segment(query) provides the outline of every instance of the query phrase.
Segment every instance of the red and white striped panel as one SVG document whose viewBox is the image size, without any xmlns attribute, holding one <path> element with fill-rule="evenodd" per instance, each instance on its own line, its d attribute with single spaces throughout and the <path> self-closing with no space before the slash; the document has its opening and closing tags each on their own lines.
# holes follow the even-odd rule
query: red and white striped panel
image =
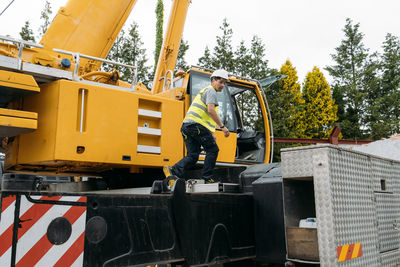
<svg viewBox="0 0 400 267">
<path fill-rule="evenodd" d="M 16 195 L 10 195 L 2 198 L 1 212 L 0 219 L 0 266 L 11 266 L 11 251 L 12 241 L 12 231 L 14 223 L 14 219 L 15 205 Z"/>
<path fill-rule="evenodd" d="M 63 205 L 36 203 L 30 202 L 25 196 L 21 196 L 20 213 L 19 212 L 20 224 L 17 236 L 18 240 L 16 252 L 16 266 L 83 266 L 84 235 L 86 216 L 86 206 Z M 71 235 L 65 243 L 59 245 L 55 245 L 50 242 L 47 237 L 47 230 L 50 223 L 58 217 L 65 217 L 71 224 L 72 231 Z M 42 196 L 31 196 L 37 200 L 46 200 L 68 202 L 86 202 L 86 197 L 72 196 L 56 196 L 52 197 Z M 11 253 L 11 243 L 7 249 L 7 253 Z M 12 227 L 4 231 L 11 231 L 12 236 Z"/>
</svg>

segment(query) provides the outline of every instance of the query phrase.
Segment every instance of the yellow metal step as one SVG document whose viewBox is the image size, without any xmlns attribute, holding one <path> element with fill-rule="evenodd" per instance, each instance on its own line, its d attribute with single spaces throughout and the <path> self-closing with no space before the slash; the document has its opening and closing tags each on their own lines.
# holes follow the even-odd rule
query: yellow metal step
<svg viewBox="0 0 400 267">
<path fill-rule="evenodd" d="M 25 111 L 17 110 L 6 109 L 0 108 L 0 137 L 9 137 L 27 133 L 32 132 L 37 129 L 37 124 L 38 114 L 34 112 L 29 112 Z"/>
<path fill-rule="evenodd" d="M 5 107 L 10 102 L 19 97 L 24 96 L 35 94 L 40 92 L 40 89 L 32 75 L 23 74 L 10 71 L 0 70 L 0 107 Z"/>
</svg>

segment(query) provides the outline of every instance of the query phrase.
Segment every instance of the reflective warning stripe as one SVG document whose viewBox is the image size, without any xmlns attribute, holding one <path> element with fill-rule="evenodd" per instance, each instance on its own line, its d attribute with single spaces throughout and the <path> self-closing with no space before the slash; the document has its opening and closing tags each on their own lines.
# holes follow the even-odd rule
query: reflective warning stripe
<svg viewBox="0 0 400 267">
<path fill-rule="evenodd" d="M 32 205 L 26 212 L 20 215 L 20 222 L 21 226 L 18 230 L 18 241 L 28 230 L 32 229 L 31 228 L 37 221 L 39 219 L 51 208 L 53 207 L 53 205 L 45 204 L 35 204 L 37 205 Z M 40 198 L 40 200 L 50 200 L 57 201 L 61 199 L 62 198 L 60 196 L 52 197 L 43 196 L 45 197 Z M 23 201 L 31 203 L 30 201 L 26 200 L 26 198 L 22 196 L 21 201 L 21 207 L 25 205 L 26 205 Z"/>
<path fill-rule="evenodd" d="M 0 266 L 11 266 L 11 257 L 12 235 L 13 224 L 14 220 L 15 206 L 16 195 L 12 195 L 1 198 L 1 206 L 0 229 Z M 7 229 L 12 229 L 10 230 Z"/>
<path fill-rule="evenodd" d="M 63 258 L 67 257 L 70 261 L 74 262 L 79 256 L 83 252 L 84 246 L 84 240 L 79 237 L 84 235 L 86 216 L 86 212 L 85 207 L 74 207 L 74 209 L 71 208 L 63 217 L 67 218 L 71 222 L 72 226 L 72 232 L 70 237 L 66 243 L 60 245 L 52 246 L 49 250 L 41 259 L 38 263 L 38 266 L 43 266 L 47 265 L 51 266 L 55 264 Z M 70 251 L 75 251 L 78 250 L 78 253 L 73 253 Z M 66 264 L 68 265 L 63 266 L 70 266 L 70 264 Z M 49 243 L 47 239 L 45 240 Z"/>
<path fill-rule="evenodd" d="M 338 262 L 340 262 L 356 258 L 362 256 L 362 248 L 361 243 L 353 243 L 355 244 L 351 244 L 340 246 L 337 247 L 337 252 Z"/>
<path fill-rule="evenodd" d="M 56 205 L 51 204 L 35 203 L 30 210 L 26 213 L 31 215 L 30 220 L 21 223 L 21 228 L 24 229 L 23 233 L 18 235 L 18 243 L 16 257 L 16 266 L 26 266 L 26 264 L 34 265 L 37 264 L 41 266 L 46 265 L 51 266 L 62 257 L 76 240 L 84 231 L 86 215 L 86 207 L 82 206 Z M 58 217 L 65 217 L 71 224 L 72 231 L 68 241 L 60 245 L 55 245 L 51 244 L 47 237 L 47 229 L 50 223 Z M 77 197 L 65 196 L 59 199 L 60 201 L 77 202 L 86 201 L 86 197 Z M 24 218 L 28 219 L 28 216 L 21 216 L 21 221 Z M 83 252 L 83 242 L 81 248 L 81 252 Z M 53 253 L 54 251 L 58 251 L 58 253 Z M 78 254 L 74 260 L 79 256 Z M 49 200 L 55 200 L 54 198 Z"/>
<path fill-rule="evenodd" d="M 37 264 L 37 266 L 52 266 L 64 255 L 68 255 L 72 245 L 76 242 L 80 235 L 84 235 L 84 229 L 85 225 L 86 213 L 85 207 L 78 206 L 74 206 L 69 209 L 62 217 L 68 219 L 72 225 L 72 231 L 71 235 L 66 243 L 59 245 L 55 245 L 51 244 L 47 238 L 47 233 L 44 233 L 38 242 L 36 242 L 30 250 L 25 253 L 21 259 L 17 258 L 17 262 L 16 266 L 27 266 L 27 264 Z M 80 242 L 80 252 L 83 252 L 83 242 Z M 69 254 L 70 260 L 75 261 L 79 254 L 72 258 Z"/>
<path fill-rule="evenodd" d="M 2 207 L 1 211 L 3 212 L 5 210 L 16 200 L 16 196 L 15 195 L 12 195 L 2 198 L 1 203 L 2 203 Z"/>
<path fill-rule="evenodd" d="M 70 266 L 74 265 L 77 266 L 81 266 L 82 264 L 79 265 L 79 262 L 76 262 L 79 260 L 83 262 L 83 251 L 84 237 L 84 233 L 82 233 L 79 237 L 65 254 L 55 263 L 54 267 L 59 267 Z"/>
<path fill-rule="evenodd" d="M 86 197 L 72 196 L 56 196 L 52 197 L 42 196 L 31 196 L 33 200 L 52 201 L 56 203 L 33 203 L 25 196 L 20 196 L 19 214 L 20 226 L 18 229 L 15 262 L 17 266 L 52 266 L 56 264 L 60 266 L 83 266 L 84 239 L 86 216 L 86 206 L 79 206 L 73 205 L 73 202 L 87 202 Z M 11 257 L 16 195 L 8 197 L 3 197 L 2 202 L 0 225 L 0 266 L 11 266 Z M 47 234 L 48 227 L 53 220 L 60 217 L 67 219 L 71 225 L 71 234 L 64 244 L 53 245 L 48 239 Z M 72 202 L 70 206 L 67 202 Z"/>
</svg>

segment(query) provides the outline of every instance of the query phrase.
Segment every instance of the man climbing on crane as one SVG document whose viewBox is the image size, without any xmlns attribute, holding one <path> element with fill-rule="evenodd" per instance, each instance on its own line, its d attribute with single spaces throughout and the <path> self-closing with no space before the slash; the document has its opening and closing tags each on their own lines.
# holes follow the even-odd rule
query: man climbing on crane
<svg viewBox="0 0 400 267">
<path fill-rule="evenodd" d="M 217 93 L 223 90 L 225 83 L 229 81 L 227 71 L 220 69 L 213 72 L 211 76 L 211 84 L 200 91 L 193 101 L 185 117 L 181 128 L 181 132 L 187 149 L 187 155 L 172 167 L 164 166 L 163 170 L 166 177 L 163 184 L 170 187 L 174 184 L 174 176 L 178 177 L 182 177 L 186 171 L 195 165 L 198 160 L 202 146 L 206 153 L 202 173 L 202 177 L 206 183 L 210 183 L 214 182 L 213 173 L 219 150 L 214 132 L 218 126 L 224 133 L 225 137 L 229 136 L 230 132 L 218 116 L 218 108 Z"/>
</svg>

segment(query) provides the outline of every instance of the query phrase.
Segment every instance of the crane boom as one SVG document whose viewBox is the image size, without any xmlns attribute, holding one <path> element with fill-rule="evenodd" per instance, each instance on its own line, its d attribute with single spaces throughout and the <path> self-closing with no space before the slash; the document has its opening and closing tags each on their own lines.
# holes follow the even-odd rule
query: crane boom
<svg viewBox="0 0 400 267">
<path fill-rule="evenodd" d="M 52 23 L 44 35 L 40 42 L 46 50 L 56 48 L 71 51 L 78 51 L 83 54 L 101 58 L 105 58 L 129 15 L 136 1 L 137 0 L 122 0 L 118 1 L 98 0 L 89 0 L 85 1 L 77 0 L 69 0 L 65 7 L 60 8 Z"/>
</svg>

